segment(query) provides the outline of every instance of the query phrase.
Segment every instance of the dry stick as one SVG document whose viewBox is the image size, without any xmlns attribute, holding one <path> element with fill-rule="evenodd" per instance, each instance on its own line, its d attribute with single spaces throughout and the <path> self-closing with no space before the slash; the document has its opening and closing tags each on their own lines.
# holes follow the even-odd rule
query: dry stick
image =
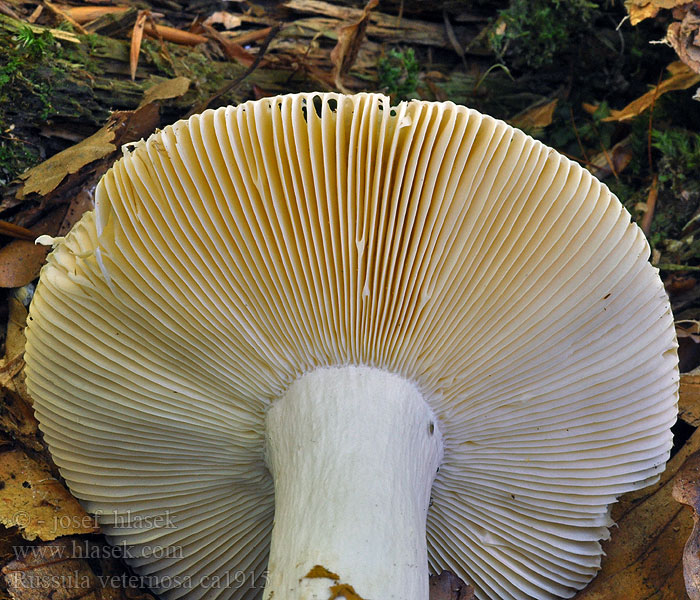
<svg viewBox="0 0 700 600">
<path fill-rule="evenodd" d="M 566 157 L 592 169 L 600 169 L 599 166 L 589 161 L 563 151 L 564 150 L 558 150 L 558 152 Z"/>
<path fill-rule="evenodd" d="M 30 241 L 34 241 L 39 235 L 28 229 L 0 219 L 0 235 L 3 235 L 19 239 Z"/>
<path fill-rule="evenodd" d="M 43 11 L 44 6 L 40 4 L 36 6 L 36 7 L 32 13 L 27 19 L 28 23 L 34 24 L 42 13 Z"/>
<path fill-rule="evenodd" d="M 85 35 L 89 33 L 77 22 L 77 21 L 64 11 L 57 7 L 47 0 L 44 0 L 44 5 L 56 15 L 71 25 L 80 33 Z"/>
<path fill-rule="evenodd" d="M 600 135 L 598 130 L 593 121 L 592 125 L 595 133 L 599 141 L 599 144 L 607 163 L 610 168 L 611 172 L 617 181 L 619 182 L 619 177 L 617 173 L 611 156 L 609 155 L 607 150 L 600 140 Z"/>
<path fill-rule="evenodd" d="M 0 13 L 4 14 L 8 16 L 17 20 L 21 20 L 23 18 L 19 14 L 12 9 L 6 2 L 0 0 Z"/>
<path fill-rule="evenodd" d="M 646 204 L 646 210 L 644 213 L 640 226 L 646 236 L 649 236 L 653 219 L 655 207 L 658 195 L 658 175 L 654 173 Z"/>
<path fill-rule="evenodd" d="M 266 27 L 266 28 L 249 32 L 233 37 L 223 36 L 227 39 L 242 46 L 253 42 L 266 37 L 269 33 L 272 27 Z"/>
<path fill-rule="evenodd" d="M 213 102 L 222 96 L 234 90 L 258 67 L 264 56 L 270 43 L 280 30 L 283 24 L 277 23 L 270 31 L 261 45 L 255 60 L 248 69 L 238 77 L 232 80 L 230 83 L 208 99 L 196 106 L 187 113 L 186 118 L 198 113 L 200 113 L 207 109 Z"/>
<path fill-rule="evenodd" d="M 652 145 L 653 117 L 657 93 L 662 79 L 663 71 L 660 75 L 652 97 L 652 102 L 650 108 L 650 113 L 647 138 L 647 153 L 650 172 L 653 176 L 646 204 L 646 208 L 641 223 L 641 227 L 646 236 L 649 236 L 653 220 L 658 194 L 658 174 L 654 173 L 652 158 L 651 143 Z"/>
<path fill-rule="evenodd" d="M 659 75 L 658 81 L 655 87 L 650 108 L 650 112 L 647 136 L 647 148 L 648 162 L 650 173 L 654 174 L 654 170 L 652 160 L 652 146 L 653 116 L 659 87 L 661 83 L 663 75 L 663 70 Z"/>
<path fill-rule="evenodd" d="M 573 109 L 570 105 L 570 116 L 572 124 L 576 139 L 584 159 L 586 165 L 590 165 L 592 164 L 589 160 L 583 145 L 581 141 L 577 127 L 575 121 Z"/>
</svg>

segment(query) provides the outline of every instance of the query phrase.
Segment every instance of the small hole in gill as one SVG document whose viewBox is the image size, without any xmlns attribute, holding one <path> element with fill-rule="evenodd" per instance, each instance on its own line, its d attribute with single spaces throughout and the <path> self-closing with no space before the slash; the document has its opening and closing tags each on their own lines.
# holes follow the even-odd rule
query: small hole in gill
<svg viewBox="0 0 700 600">
<path fill-rule="evenodd" d="M 312 98 L 313 102 L 313 106 L 317 116 L 321 117 L 322 108 L 323 104 L 323 100 L 320 96 L 316 95 L 315 94 Z"/>
<path fill-rule="evenodd" d="M 331 98 L 327 100 L 327 104 L 329 108 L 332 112 L 336 112 L 337 111 L 338 103 L 336 99 L 335 98 Z"/>
<path fill-rule="evenodd" d="M 396 109 L 392 108 L 390 111 L 390 116 L 394 117 L 398 114 L 397 113 Z"/>
<path fill-rule="evenodd" d="M 429 435 L 433 435 L 435 430 L 435 427 L 434 422 L 430 422 L 428 429 Z"/>
</svg>

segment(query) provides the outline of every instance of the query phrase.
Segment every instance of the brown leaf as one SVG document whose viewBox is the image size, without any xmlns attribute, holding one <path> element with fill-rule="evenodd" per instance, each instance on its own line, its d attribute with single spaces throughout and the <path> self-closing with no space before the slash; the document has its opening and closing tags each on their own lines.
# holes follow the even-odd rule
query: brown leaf
<svg viewBox="0 0 700 600">
<path fill-rule="evenodd" d="M 143 10 L 139 12 L 131 34 L 130 53 L 130 68 L 131 80 L 134 81 L 135 79 L 141 45 L 144 29 L 148 15 L 148 11 Z"/>
<path fill-rule="evenodd" d="M 0 522 L 7 527 L 18 527 L 26 539 L 31 540 L 38 538 L 45 540 L 52 540 L 58 537 L 80 533 L 94 533 L 99 530 L 93 518 L 89 516 L 61 482 L 54 478 L 49 470 L 20 450 L 11 450 L 0 455 L 0 488 L 2 488 L 3 501 L 0 505 Z"/>
<path fill-rule="evenodd" d="M 48 249 L 33 242 L 22 240 L 15 240 L 0 249 L 0 287 L 14 288 L 26 285 L 36 278 L 45 260 Z M 43 234 L 53 235 L 57 232 L 66 212 L 66 206 L 59 206 L 47 215 L 32 228 L 37 237 Z"/>
<path fill-rule="evenodd" d="M 0 249 L 0 287 L 8 288 L 21 287 L 28 284 L 37 277 L 48 252 L 47 248 L 25 240 L 15 240 Z"/>
<path fill-rule="evenodd" d="M 559 100 L 555 99 L 551 101 L 525 110 L 514 117 L 509 122 L 516 127 L 530 129 L 543 129 L 552 123 L 554 111 Z"/>
<path fill-rule="evenodd" d="M 38 436 L 39 434 L 38 425 L 31 404 L 21 395 L 10 390 L 3 390 L 0 394 L 0 430 L 13 440 L 22 444 L 27 448 L 42 453 L 46 451 Z M 14 373 L 14 377 L 23 379 L 24 375 L 23 367 L 25 362 L 21 359 L 17 359 L 10 366 L 20 367 Z M 3 368 L 2 377 L 5 373 Z"/>
<path fill-rule="evenodd" d="M 682 61 L 694 72 L 700 73 L 700 8 L 693 4 L 686 13 L 682 21 L 673 23 L 668 28 L 666 38 L 671 44 Z"/>
<path fill-rule="evenodd" d="M 188 45 L 193 46 L 207 42 L 207 37 L 178 29 L 172 27 L 147 23 L 144 29 L 145 33 L 154 37 L 162 38 L 163 40 L 182 45 Z"/>
<path fill-rule="evenodd" d="M 66 176 L 76 172 L 89 163 L 104 157 L 116 150 L 116 146 L 111 143 L 116 135 L 109 124 L 79 143 L 55 155 L 24 173 L 20 178 L 26 180 L 22 189 L 22 197 L 35 192 L 40 195 L 46 195 L 61 183 Z"/>
<path fill-rule="evenodd" d="M 146 104 L 133 111 L 115 111 L 106 125 L 94 134 L 75 145 L 62 151 L 22 174 L 19 178 L 26 181 L 17 194 L 17 198 L 21 199 L 33 193 L 44 196 L 52 192 L 70 175 L 75 174 L 95 161 L 107 158 L 123 144 L 149 135 L 159 123 L 158 107 L 154 104 Z M 40 230 L 38 234 L 48 233 Z"/>
<path fill-rule="evenodd" d="M 210 26 L 203 22 L 203 27 L 210 37 L 219 43 L 224 53 L 229 60 L 239 63 L 246 67 L 250 67 L 255 61 L 256 57 L 245 49 L 239 44 L 227 38 Z"/>
<path fill-rule="evenodd" d="M 700 527 L 698 522 L 700 518 L 698 513 L 700 509 L 700 452 L 694 452 L 686 461 L 676 477 L 673 488 L 673 498 L 683 504 L 690 506 L 693 510 L 693 528 L 684 548 L 683 563 L 684 576 L 687 594 L 691 600 L 700 600 Z"/>
<path fill-rule="evenodd" d="M 443 570 L 439 575 L 431 575 L 429 581 L 429 600 L 472 600 L 476 597 L 473 588 L 464 582 L 456 575 L 448 571 Z"/>
<path fill-rule="evenodd" d="M 590 159 L 590 163 L 587 167 L 591 173 L 600 179 L 602 179 L 612 174 L 619 175 L 630 163 L 635 154 L 634 150 L 632 146 L 633 136 L 630 135 L 619 142 L 610 150 L 602 151 L 596 154 Z"/>
<path fill-rule="evenodd" d="M 10 361 L 23 355 L 26 341 L 24 331 L 26 326 L 27 310 L 22 302 L 14 297 L 10 297 L 8 301 L 9 312 L 5 342 L 5 361 Z"/>
<path fill-rule="evenodd" d="M 688 4 L 688 0 L 625 0 L 625 5 L 630 16 L 631 25 L 635 25 L 647 18 L 654 18 L 661 9 L 671 9 L 684 4 Z"/>
<path fill-rule="evenodd" d="M 369 12 L 379 4 L 379 0 L 368 0 L 359 20 L 353 23 L 341 27 L 338 33 L 338 40 L 336 45 L 331 52 L 330 57 L 331 61 L 334 66 L 334 75 L 336 87 L 342 91 L 346 91 L 342 83 L 343 76 L 347 74 L 354 63 L 360 48 L 364 39 L 365 32 L 369 22 Z"/>
<path fill-rule="evenodd" d="M 692 517 L 672 499 L 673 478 L 688 457 L 700 448 L 700 430 L 697 430 L 673 458 L 668 462 L 659 482 L 651 487 L 624 495 L 612 508 L 612 516 L 619 527 L 613 528 L 611 540 L 603 543 L 604 556 L 601 571 L 589 585 L 575 596 L 573 600 L 681 600 L 685 594 L 682 566 L 683 546 L 692 529 Z"/>
<path fill-rule="evenodd" d="M 226 11 L 216 11 L 209 16 L 203 23 L 205 25 L 221 24 L 225 29 L 234 29 L 240 27 L 242 23 L 242 19 L 238 16 Z"/>
<path fill-rule="evenodd" d="M 164 100 L 181 97 L 187 92 L 191 84 L 191 80 L 185 77 L 177 77 L 170 79 L 162 80 L 145 90 L 144 95 L 139 107 L 141 107 L 156 101 Z"/>
<path fill-rule="evenodd" d="M 670 77 L 651 89 L 639 98 L 629 104 L 621 110 L 612 110 L 610 115 L 602 120 L 605 121 L 624 121 L 629 120 L 641 114 L 649 108 L 662 95 L 670 91 L 683 90 L 687 89 L 700 82 L 700 74 L 694 72 L 686 65 L 679 60 L 667 66 L 667 70 L 671 73 Z"/>
</svg>

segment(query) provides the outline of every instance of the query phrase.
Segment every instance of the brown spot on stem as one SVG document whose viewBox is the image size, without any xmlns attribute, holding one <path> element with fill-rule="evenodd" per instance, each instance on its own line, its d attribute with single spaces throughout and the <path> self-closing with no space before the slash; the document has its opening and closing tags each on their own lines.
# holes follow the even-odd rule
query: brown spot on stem
<svg viewBox="0 0 700 600">
<path fill-rule="evenodd" d="M 343 598 L 346 600 L 365 600 L 357 594 L 352 586 L 348 584 L 339 584 L 337 585 L 331 586 L 330 590 L 332 593 L 328 600 L 335 600 L 339 598 Z"/>
<path fill-rule="evenodd" d="M 337 582 L 340 578 L 339 575 L 335 574 L 324 567 L 320 565 L 315 565 L 305 576 L 305 578 L 327 578 Z"/>
</svg>

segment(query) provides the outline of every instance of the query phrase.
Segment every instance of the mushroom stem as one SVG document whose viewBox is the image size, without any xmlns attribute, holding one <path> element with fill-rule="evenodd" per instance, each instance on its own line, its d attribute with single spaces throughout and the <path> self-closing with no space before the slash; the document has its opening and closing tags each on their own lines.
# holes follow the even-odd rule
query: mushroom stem
<svg viewBox="0 0 700 600">
<path fill-rule="evenodd" d="M 369 367 L 320 368 L 298 379 L 268 411 L 266 426 L 266 459 L 275 483 L 275 520 L 273 528 L 265 600 L 328 600 L 339 597 L 372 600 L 428 600 L 428 569 L 426 539 L 426 521 L 432 484 L 443 453 L 443 443 L 434 414 L 415 385 L 400 376 Z"/>
</svg>

